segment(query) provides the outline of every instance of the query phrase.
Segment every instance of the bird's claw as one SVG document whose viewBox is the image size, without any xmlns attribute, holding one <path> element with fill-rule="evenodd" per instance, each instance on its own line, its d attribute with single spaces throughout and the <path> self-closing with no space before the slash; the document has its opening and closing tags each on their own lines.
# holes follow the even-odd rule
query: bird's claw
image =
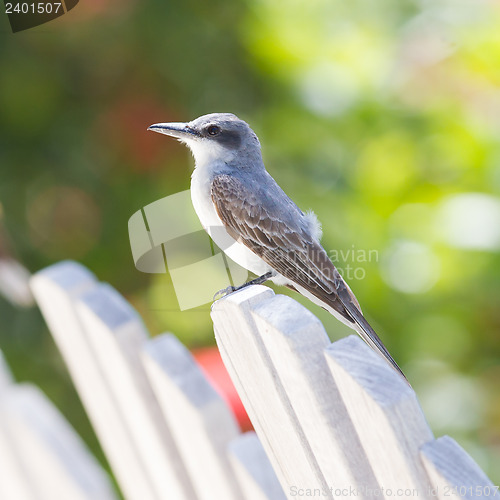
<svg viewBox="0 0 500 500">
<path fill-rule="evenodd" d="M 213 301 L 217 300 L 219 297 L 222 298 L 226 296 L 235 291 L 236 291 L 237 288 L 233 286 L 228 286 L 227 288 L 220 290 L 214 294 L 213 299 Z"/>
</svg>

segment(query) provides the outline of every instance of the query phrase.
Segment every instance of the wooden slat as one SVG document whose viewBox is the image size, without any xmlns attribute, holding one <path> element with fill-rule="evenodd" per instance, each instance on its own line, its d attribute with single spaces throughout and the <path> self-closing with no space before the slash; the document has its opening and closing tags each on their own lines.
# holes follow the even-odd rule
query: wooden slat
<svg viewBox="0 0 500 500">
<path fill-rule="evenodd" d="M 236 437 L 230 444 L 228 450 L 231 461 L 237 478 L 244 493 L 245 500 L 284 500 L 286 497 L 269 460 L 261 443 L 255 432 L 251 431 Z"/>
<path fill-rule="evenodd" d="M 149 336 L 140 317 L 128 302 L 115 290 L 107 284 L 100 284 L 81 295 L 76 304 L 77 312 L 102 371 L 137 452 L 137 457 L 150 480 L 157 498 L 162 499 L 181 499 L 194 498 L 194 494 L 178 452 L 147 378 L 140 356 L 143 346 Z"/>
<path fill-rule="evenodd" d="M 2 351 L 0 351 L 0 396 L 4 389 L 9 387 L 13 382 L 13 378 L 8 365 L 5 359 Z"/>
<path fill-rule="evenodd" d="M 32 289 L 55 341 L 66 363 L 67 367 L 105 453 L 116 476 L 125 497 L 129 500 L 157 500 L 156 495 L 124 420 L 124 416 L 116 403 L 114 395 L 90 344 L 85 330 L 75 310 L 75 301 L 85 292 L 97 286 L 97 282 L 94 276 L 82 266 L 68 261 L 56 264 L 37 273 L 32 277 L 31 284 Z"/>
<path fill-rule="evenodd" d="M 325 491 L 327 498 L 332 498 L 328 485 L 324 478 L 279 377 L 256 327 L 252 311 L 258 305 L 270 300 L 274 294 L 271 289 L 261 286 L 252 286 L 231 294 L 213 305 L 212 312 L 215 334 L 221 355 L 257 433 L 268 455 L 286 494 L 292 499 L 294 489 L 307 489 L 318 488 Z"/>
<path fill-rule="evenodd" d="M 419 456 L 419 448 L 433 438 L 413 390 L 408 385 L 390 366 L 358 337 L 350 336 L 334 343 L 325 350 L 327 360 L 340 392 L 365 450 L 382 492 L 387 491 L 386 496 L 391 496 L 388 491 L 393 495 L 429 498 L 430 483 Z"/>
<path fill-rule="evenodd" d="M 106 475 L 95 459 L 87 450 L 77 435 L 40 391 L 36 387 L 25 384 L 13 386 L 2 398 L 1 409 L 9 433 L 9 437 L 28 476 L 28 482 L 34 493 L 24 497 L 46 500 L 62 499 L 81 500 L 113 500 L 117 498 Z M 3 498 L 16 500 L 23 497 L 7 496 Z M 2 483 L 6 471 L 2 470 Z"/>
<path fill-rule="evenodd" d="M 194 488 L 199 498 L 205 500 L 217 499 L 221 500 L 239 499 L 243 496 L 235 479 L 226 451 L 228 443 L 239 434 L 238 426 L 232 413 L 225 402 L 206 378 L 191 354 L 173 334 L 163 334 L 147 342 L 144 349 L 143 361 L 151 383 L 191 478 Z"/>
<path fill-rule="evenodd" d="M 0 259 L 0 293 L 13 304 L 18 306 L 25 307 L 32 306 L 34 301 L 29 285 L 30 273 L 24 266 L 12 258 L 5 257 Z"/>
<path fill-rule="evenodd" d="M 500 498 L 498 490 L 471 457 L 450 437 L 446 436 L 439 438 L 424 445 L 421 450 L 422 459 L 432 484 L 431 496 L 440 500 L 455 499 Z"/>
<path fill-rule="evenodd" d="M 12 433 L 9 428 L 9 423 L 6 417 L 5 406 L 5 399 L 11 390 L 14 383 L 12 375 L 1 351 L 0 352 L 0 499 L 33 500 L 37 498 L 30 482 L 24 466 L 19 456 L 19 451 L 13 441 Z"/>
<path fill-rule="evenodd" d="M 252 308 L 252 315 L 263 343 L 278 375 L 291 405 L 321 471 L 329 487 L 334 489 L 334 496 L 339 496 L 346 492 L 356 491 L 358 496 L 363 497 L 363 489 L 376 490 L 378 486 L 363 449 L 329 369 L 323 352 L 331 343 L 320 321 L 304 307 L 289 297 L 282 295 L 274 296 Z M 319 486 L 312 484 L 311 488 Z"/>
</svg>

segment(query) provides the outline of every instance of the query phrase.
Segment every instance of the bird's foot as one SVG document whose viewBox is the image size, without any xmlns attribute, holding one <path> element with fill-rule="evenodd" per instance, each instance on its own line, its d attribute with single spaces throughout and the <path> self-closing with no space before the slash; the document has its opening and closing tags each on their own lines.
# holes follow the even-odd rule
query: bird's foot
<svg viewBox="0 0 500 500">
<path fill-rule="evenodd" d="M 261 284 L 271 278 L 275 274 L 271 271 L 261 276 L 247 282 L 238 287 L 230 286 L 224 289 L 220 290 L 214 295 L 213 300 L 215 301 L 220 295 L 220 298 L 224 297 L 234 292 L 242 289 L 247 287 L 251 285 Z"/>
<path fill-rule="evenodd" d="M 270 271 L 242 285 L 242 287 L 250 285 L 258 284 L 262 284 L 268 280 L 272 277 L 275 276 L 276 272 Z"/>
<path fill-rule="evenodd" d="M 218 299 L 218 298 L 222 298 L 232 293 L 238 289 L 239 288 L 232 286 L 230 286 L 226 288 L 218 291 L 215 293 L 212 300 L 214 301 Z"/>
</svg>

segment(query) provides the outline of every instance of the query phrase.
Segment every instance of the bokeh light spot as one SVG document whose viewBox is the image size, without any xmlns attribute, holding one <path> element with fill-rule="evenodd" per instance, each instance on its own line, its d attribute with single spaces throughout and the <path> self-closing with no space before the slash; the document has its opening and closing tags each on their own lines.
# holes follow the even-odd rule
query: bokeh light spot
<svg viewBox="0 0 500 500">
<path fill-rule="evenodd" d="M 500 248 L 500 198 L 480 193 L 466 193 L 450 197 L 441 204 L 436 230 L 443 240 L 452 246 L 460 248 L 483 250 L 492 250 Z"/>
<path fill-rule="evenodd" d="M 345 68 L 341 66 L 329 63 L 324 63 L 313 67 L 304 73 L 299 82 L 299 92 L 301 99 L 306 107 L 313 112 L 320 115 L 332 116 L 341 115 L 350 107 L 354 104 L 358 97 L 359 92 L 357 79 Z"/>
<path fill-rule="evenodd" d="M 439 262 L 437 258 L 428 246 L 417 242 L 409 241 L 399 241 L 392 246 L 385 254 L 383 258 L 382 269 L 382 276 L 384 280 L 388 285 L 397 290 L 406 293 L 422 293 L 428 291 L 436 282 L 439 276 Z"/>
</svg>

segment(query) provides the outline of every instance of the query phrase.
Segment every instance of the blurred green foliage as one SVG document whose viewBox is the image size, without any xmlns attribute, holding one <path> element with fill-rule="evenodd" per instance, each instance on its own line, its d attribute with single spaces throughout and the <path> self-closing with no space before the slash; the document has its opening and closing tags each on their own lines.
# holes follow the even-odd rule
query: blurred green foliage
<svg viewBox="0 0 500 500">
<path fill-rule="evenodd" d="M 193 159 L 183 147 L 145 129 L 159 121 L 185 121 L 215 110 L 233 112 L 247 120 L 260 137 L 267 169 L 302 209 L 313 208 L 323 224 L 325 249 L 337 252 L 339 269 L 359 274 L 347 277 L 367 315 L 413 383 L 435 434 L 448 433 L 464 446 L 498 485 L 500 476 L 500 8 L 496 2 L 407 0 L 305 1 L 257 0 L 164 2 L 156 0 L 82 0 L 74 10 L 56 21 L 13 36 L 5 16 L 0 17 L 0 195 L 4 220 L 17 256 L 32 272 L 62 259 L 77 259 L 124 294 L 142 314 L 153 335 L 171 329 L 190 347 L 214 343 L 208 307 L 179 312 L 169 276 L 140 274 L 133 266 L 127 231 L 128 218 L 147 203 L 188 188 Z M 97 445 L 39 312 L 17 310 L 1 299 L 0 345 L 18 378 L 39 384 L 96 450 Z M 320 317 L 332 339 L 351 333 L 322 310 L 292 294 Z"/>
</svg>

